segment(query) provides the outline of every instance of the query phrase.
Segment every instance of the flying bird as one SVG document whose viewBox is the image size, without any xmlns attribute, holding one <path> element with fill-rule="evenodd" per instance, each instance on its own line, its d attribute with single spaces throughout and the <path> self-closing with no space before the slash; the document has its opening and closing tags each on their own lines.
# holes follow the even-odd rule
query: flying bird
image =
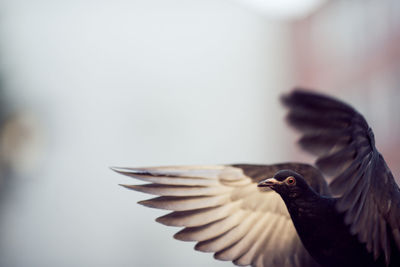
<svg viewBox="0 0 400 267">
<path fill-rule="evenodd" d="M 163 225 L 184 227 L 173 236 L 179 240 L 197 242 L 194 249 L 205 252 L 213 252 L 216 259 L 232 261 L 236 265 L 269 266 L 400 266 L 400 190 L 382 156 L 376 148 L 373 132 L 362 115 L 349 105 L 329 96 L 301 90 L 295 90 L 281 98 L 283 103 L 289 110 L 286 121 L 303 134 L 298 142 L 302 148 L 316 156 L 315 166 L 293 162 L 268 165 L 237 164 L 227 165 L 150 167 L 146 168 L 112 168 L 117 172 L 147 182 L 142 185 L 122 185 L 126 188 L 159 196 L 138 203 L 148 207 L 171 210 L 172 212 L 155 220 Z"/>
</svg>

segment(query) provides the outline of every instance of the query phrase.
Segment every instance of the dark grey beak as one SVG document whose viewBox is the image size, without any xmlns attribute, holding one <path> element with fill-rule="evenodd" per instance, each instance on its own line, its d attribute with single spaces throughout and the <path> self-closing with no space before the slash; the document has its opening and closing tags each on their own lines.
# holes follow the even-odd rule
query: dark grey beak
<svg viewBox="0 0 400 267">
<path fill-rule="evenodd" d="M 263 180 L 258 183 L 258 187 L 271 187 L 275 185 L 282 183 L 280 182 L 274 178 L 268 178 Z"/>
</svg>

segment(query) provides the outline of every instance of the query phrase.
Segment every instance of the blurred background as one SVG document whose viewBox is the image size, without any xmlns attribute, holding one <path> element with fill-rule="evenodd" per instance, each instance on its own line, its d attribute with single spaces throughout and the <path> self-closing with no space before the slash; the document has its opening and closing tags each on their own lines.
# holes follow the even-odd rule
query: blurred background
<svg viewBox="0 0 400 267">
<path fill-rule="evenodd" d="M 108 166 L 136 166 L 231 163 L 271 163 L 294 160 L 312 161 L 294 146 L 296 135 L 283 122 L 285 113 L 277 98 L 297 85 L 335 95 L 351 103 L 365 115 L 375 132 L 378 146 L 396 177 L 400 177 L 400 104 L 400 2 L 395 0 L 371 1 L 288 0 L 282 1 L 252 0 L 193 0 L 101 1 L 0 0 L 0 266 L 189 266 L 231 266 L 231 263 L 215 261 L 211 255 L 192 251 L 194 244 L 176 241 L 171 237 L 178 229 L 168 228 L 152 221 L 166 212 L 145 208 L 135 203 L 148 196 L 116 186 L 131 181 L 109 170 Z"/>
</svg>

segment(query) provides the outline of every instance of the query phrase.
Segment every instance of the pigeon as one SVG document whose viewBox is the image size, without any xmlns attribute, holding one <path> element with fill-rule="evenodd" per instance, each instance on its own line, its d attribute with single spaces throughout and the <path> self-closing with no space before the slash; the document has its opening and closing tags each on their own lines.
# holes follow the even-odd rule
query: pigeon
<svg viewBox="0 0 400 267">
<path fill-rule="evenodd" d="M 301 133 L 299 144 L 304 150 L 316 156 L 315 165 L 293 162 L 266 165 L 246 164 L 148 167 L 144 168 L 111 168 L 117 172 L 148 183 L 140 185 L 121 185 L 129 189 L 158 196 L 138 203 L 148 207 L 173 211 L 155 220 L 163 225 L 184 227 L 173 236 L 179 240 L 197 242 L 194 249 L 204 252 L 212 252 L 217 260 L 232 261 L 235 265 L 305 267 L 312 266 L 400 266 L 400 190 L 382 156 L 376 148 L 373 132 L 362 115 L 349 105 L 335 98 L 310 91 L 296 89 L 282 97 L 282 102 L 288 109 L 287 122 Z"/>
</svg>

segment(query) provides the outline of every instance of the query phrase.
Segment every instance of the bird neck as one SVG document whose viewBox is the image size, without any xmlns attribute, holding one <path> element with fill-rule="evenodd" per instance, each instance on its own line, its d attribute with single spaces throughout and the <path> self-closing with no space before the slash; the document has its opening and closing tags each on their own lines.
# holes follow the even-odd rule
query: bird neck
<svg viewBox="0 0 400 267">
<path fill-rule="evenodd" d="M 322 196 L 315 192 L 314 190 L 310 189 L 310 191 L 306 192 L 296 197 L 289 198 L 291 197 L 284 198 L 285 203 L 296 228 L 300 236 L 303 234 L 305 235 L 310 234 L 316 229 L 316 224 L 317 224 L 328 219 L 332 214 L 336 214 L 335 207 L 335 199 L 328 197 Z"/>
<path fill-rule="evenodd" d="M 292 216 L 296 217 L 296 215 L 304 214 L 308 214 L 310 215 L 314 213 L 315 211 L 315 203 L 320 201 L 323 197 L 322 197 L 316 192 L 312 189 L 308 188 L 299 192 L 295 192 L 286 194 L 282 197 L 287 207 L 289 212 Z"/>
</svg>

